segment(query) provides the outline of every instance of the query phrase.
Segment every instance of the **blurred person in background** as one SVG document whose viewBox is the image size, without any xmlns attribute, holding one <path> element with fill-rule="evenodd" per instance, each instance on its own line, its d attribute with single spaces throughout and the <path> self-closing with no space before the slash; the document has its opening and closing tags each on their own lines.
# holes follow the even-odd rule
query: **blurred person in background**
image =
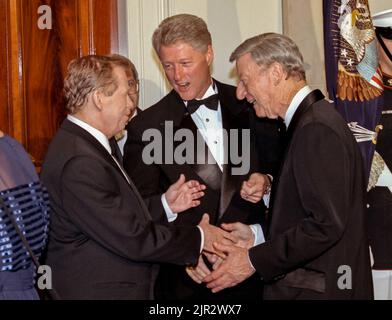
<svg viewBox="0 0 392 320">
<path fill-rule="evenodd" d="M 34 255 L 37 260 L 46 246 L 49 217 L 49 206 L 47 193 L 40 181 L 29 156 L 21 145 L 14 139 L 0 131 L 0 260 L 0 299 L 15 300 L 38 300 L 39 296 L 34 288 L 36 269 L 28 249 L 30 249 Z"/>
</svg>

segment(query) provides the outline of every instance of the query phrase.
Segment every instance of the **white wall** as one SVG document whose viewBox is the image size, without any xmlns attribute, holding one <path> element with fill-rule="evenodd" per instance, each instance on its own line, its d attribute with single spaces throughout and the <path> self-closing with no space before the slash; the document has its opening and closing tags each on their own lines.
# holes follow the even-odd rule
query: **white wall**
<svg viewBox="0 0 392 320">
<path fill-rule="evenodd" d="M 229 57 L 232 52 L 241 42 L 250 37 L 265 32 L 282 32 L 282 12 L 280 0 L 185 0 L 179 0 L 175 2 L 175 13 L 190 13 L 195 14 L 203 18 L 206 22 L 212 35 L 215 57 L 215 61 L 213 67 L 213 76 L 219 80 L 227 83 L 236 84 L 236 80 L 234 72 L 234 65 L 229 62 Z"/>
<path fill-rule="evenodd" d="M 223 82 L 235 84 L 236 80 L 232 65 L 228 61 L 230 54 L 242 41 L 251 36 L 265 32 L 282 32 L 281 0 L 147 0 L 126 0 L 128 41 L 126 53 L 134 63 L 140 74 L 141 82 L 141 92 L 140 107 L 144 109 L 157 101 L 170 90 L 151 45 L 151 37 L 155 29 L 162 20 L 171 15 L 181 13 L 188 13 L 197 15 L 203 18 L 206 22 L 212 35 L 215 54 L 215 60 L 213 66 L 213 76 Z"/>
<path fill-rule="evenodd" d="M 392 9 L 392 1 L 390 0 L 369 0 L 369 7 L 371 14 L 374 14 L 388 9 Z"/>
<path fill-rule="evenodd" d="M 319 88 L 326 94 L 326 88 L 324 66 L 324 54 L 323 31 L 323 4 L 322 0 L 283 0 L 283 27 L 284 33 L 295 41 L 303 55 L 305 65 L 307 80 L 308 84 L 313 88 Z"/>
<path fill-rule="evenodd" d="M 141 94 L 140 105 L 143 109 L 155 103 L 170 90 L 159 62 L 152 48 L 151 37 L 154 30 L 163 19 L 171 15 L 181 13 L 190 13 L 202 17 L 207 23 L 212 36 L 215 53 L 215 60 L 213 66 L 213 76 L 222 81 L 228 83 L 235 84 L 236 80 L 233 65 L 228 62 L 230 53 L 244 40 L 254 35 L 266 32 L 284 32 L 295 40 L 303 53 L 307 68 L 307 76 L 309 84 L 313 87 L 317 87 L 325 91 L 322 0 L 119 0 L 122 4 L 120 10 L 120 17 L 123 17 L 120 30 L 120 45 L 121 53 L 128 56 L 135 64 L 140 74 L 141 82 Z M 392 0 L 369 0 L 369 6 L 372 13 L 392 8 Z"/>
</svg>

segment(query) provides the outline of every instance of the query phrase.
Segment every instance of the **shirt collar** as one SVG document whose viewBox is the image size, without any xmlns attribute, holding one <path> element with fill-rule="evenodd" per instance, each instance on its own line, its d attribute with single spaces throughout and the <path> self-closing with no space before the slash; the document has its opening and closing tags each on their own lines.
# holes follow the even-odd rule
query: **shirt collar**
<svg viewBox="0 0 392 320">
<path fill-rule="evenodd" d="M 85 130 L 89 133 L 102 144 L 102 145 L 111 155 L 111 150 L 108 138 L 102 132 L 83 121 L 71 115 L 67 115 L 67 119 Z"/>
<path fill-rule="evenodd" d="M 284 120 L 286 127 L 287 129 L 296 111 L 301 103 L 310 92 L 312 91 L 310 87 L 306 85 L 297 92 L 293 98 L 287 110 L 285 115 Z"/>
<path fill-rule="evenodd" d="M 202 98 L 203 99 L 205 99 L 217 93 L 217 89 L 215 84 L 213 81 L 212 83 L 207 90 Z"/>
</svg>

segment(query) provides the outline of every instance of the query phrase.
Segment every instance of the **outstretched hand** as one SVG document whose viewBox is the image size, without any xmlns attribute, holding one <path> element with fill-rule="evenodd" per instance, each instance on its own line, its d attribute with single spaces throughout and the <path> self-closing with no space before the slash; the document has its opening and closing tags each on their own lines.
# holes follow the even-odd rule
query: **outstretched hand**
<svg viewBox="0 0 392 320">
<path fill-rule="evenodd" d="M 166 200 L 171 210 L 175 213 L 179 213 L 196 206 L 200 205 L 200 198 L 204 196 L 204 191 L 207 187 L 195 180 L 186 181 L 185 177 L 182 173 L 178 180 L 173 184 L 169 187 L 165 194 Z"/>
</svg>

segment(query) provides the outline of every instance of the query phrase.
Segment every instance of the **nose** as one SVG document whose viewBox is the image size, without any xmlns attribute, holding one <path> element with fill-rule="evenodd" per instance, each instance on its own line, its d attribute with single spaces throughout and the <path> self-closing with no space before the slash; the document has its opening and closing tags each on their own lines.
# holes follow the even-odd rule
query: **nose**
<svg viewBox="0 0 392 320">
<path fill-rule="evenodd" d="M 239 100 L 241 100 L 245 98 L 247 94 L 247 91 L 245 86 L 241 80 L 238 84 L 236 91 L 236 95 Z"/>
<path fill-rule="evenodd" d="M 174 67 L 174 77 L 175 81 L 180 81 L 183 77 L 183 70 L 181 66 L 179 65 Z"/>
</svg>

